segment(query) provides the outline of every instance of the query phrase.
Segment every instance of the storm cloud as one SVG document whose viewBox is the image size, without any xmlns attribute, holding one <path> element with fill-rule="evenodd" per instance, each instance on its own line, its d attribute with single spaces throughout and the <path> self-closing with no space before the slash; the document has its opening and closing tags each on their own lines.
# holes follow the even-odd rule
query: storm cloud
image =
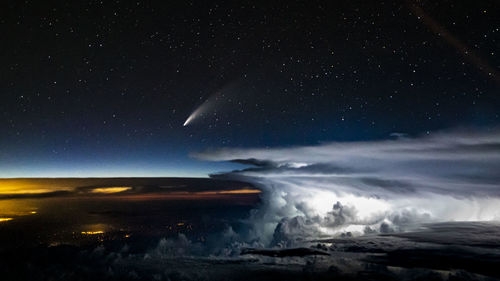
<svg viewBox="0 0 500 281">
<path fill-rule="evenodd" d="M 400 232 L 414 228 L 423 223 L 446 221 L 489 221 L 500 219 L 500 159 L 500 130 L 496 128 L 485 130 L 458 130 L 443 132 L 412 138 L 406 136 L 394 139 L 358 142 L 334 142 L 311 146 L 258 149 L 223 149 L 195 154 L 196 158 L 213 161 L 233 161 L 254 166 L 245 169 L 219 174 L 213 177 L 250 182 L 264 191 L 261 206 L 254 211 L 250 220 L 253 224 L 254 237 L 259 237 L 264 243 L 294 245 L 294 241 L 299 241 L 342 233 L 359 234 L 375 231 L 385 233 Z"/>
</svg>

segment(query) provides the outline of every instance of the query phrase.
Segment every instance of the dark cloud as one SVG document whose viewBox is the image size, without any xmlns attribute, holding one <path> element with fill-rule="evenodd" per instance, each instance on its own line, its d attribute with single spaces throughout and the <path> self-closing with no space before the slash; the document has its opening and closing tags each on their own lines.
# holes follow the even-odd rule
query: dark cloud
<svg viewBox="0 0 500 281">
<path fill-rule="evenodd" d="M 248 159 L 237 159 L 231 160 L 232 162 L 246 165 L 250 165 L 260 167 L 275 167 L 277 166 L 276 163 L 275 163 L 271 161 L 264 161 L 252 158 Z"/>
<path fill-rule="evenodd" d="M 495 248 L 500 249 L 500 224 L 497 222 L 444 222 L 444 223 L 425 224 L 420 231 L 414 232 L 392 234 L 394 235 L 392 236 L 405 238 L 414 241 L 450 245 L 465 245 L 489 248 Z"/>
<path fill-rule="evenodd" d="M 205 244 L 191 241 L 183 234 L 170 238 L 160 238 L 154 246 L 140 251 L 132 240 L 125 244 L 106 244 L 82 246 L 78 247 L 63 245 L 48 247 L 42 246 L 4 250 L 0 250 L 0 268 L 3 280 L 209 280 L 237 279 L 242 280 L 274 280 L 278 279 L 297 280 L 444 280 L 493 280 L 500 277 L 497 268 L 500 257 L 500 249 L 487 246 L 493 236 L 500 237 L 498 225 L 485 223 L 465 222 L 454 222 L 443 224 L 430 224 L 418 231 L 409 232 L 407 237 L 396 235 L 368 235 L 356 237 L 345 235 L 336 238 L 309 242 L 308 246 L 283 249 L 270 248 L 241 247 L 235 255 L 216 254 L 204 251 Z M 477 235 L 474 241 L 461 240 L 466 235 Z M 234 238 L 234 234 L 227 233 L 218 239 Z M 427 241 L 429 237 L 441 237 L 431 241 Z"/>
<path fill-rule="evenodd" d="M 300 257 L 312 255 L 329 255 L 327 252 L 309 248 L 293 248 L 289 249 L 276 249 L 278 250 L 272 249 L 244 249 L 241 251 L 241 255 L 258 255 L 274 257 L 293 257 L 297 256 Z"/>
</svg>

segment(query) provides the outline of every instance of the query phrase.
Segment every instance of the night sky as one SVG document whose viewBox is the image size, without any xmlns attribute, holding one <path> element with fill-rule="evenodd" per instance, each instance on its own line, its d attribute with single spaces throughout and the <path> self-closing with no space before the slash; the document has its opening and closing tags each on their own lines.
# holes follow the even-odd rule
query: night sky
<svg viewBox="0 0 500 281">
<path fill-rule="evenodd" d="M 189 153 L 222 147 L 275 147 L 316 144 L 323 142 L 387 139 L 395 132 L 416 136 L 456 127 L 497 127 L 500 122 L 500 20 L 500 6 L 493 0 L 459 2 L 453 1 L 392 1 L 376 3 L 369 1 L 53 1 L 6 1 L 0 12 L 0 177 L 65 176 L 202 176 L 234 166 L 229 164 L 201 162 L 190 157 Z M 182 126 L 189 115 L 208 100 L 212 105 L 186 126 Z"/>
</svg>

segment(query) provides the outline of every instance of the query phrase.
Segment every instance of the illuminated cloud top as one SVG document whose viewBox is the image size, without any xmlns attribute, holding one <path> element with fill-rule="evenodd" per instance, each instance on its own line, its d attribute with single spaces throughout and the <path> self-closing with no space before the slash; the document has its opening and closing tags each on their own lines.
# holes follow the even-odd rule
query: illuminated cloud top
<svg viewBox="0 0 500 281">
<path fill-rule="evenodd" d="M 259 230 L 277 238 L 301 236 L 312 238 L 322 234 L 330 234 L 342 231 L 379 231 L 384 232 L 401 230 L 426 222 L 458 220 L 492 220 L 500 218 L 500 173 L 500 131 L 495 129 L 486 131 L 460 130 L 435 134 L 416 138 L 399 137 L 393 140 L 377 141 L 327 143 L 315 146 L 263 149 L 225 149 L 195 154 L 202 159 L 220 161 L 232 161 L 255 165 L 249 168 L 215 176 L 250 181 L 262 188 L 267 196 L 255 219 L 259 228 L 268 223 L 268 228 Z"/>
</svg>

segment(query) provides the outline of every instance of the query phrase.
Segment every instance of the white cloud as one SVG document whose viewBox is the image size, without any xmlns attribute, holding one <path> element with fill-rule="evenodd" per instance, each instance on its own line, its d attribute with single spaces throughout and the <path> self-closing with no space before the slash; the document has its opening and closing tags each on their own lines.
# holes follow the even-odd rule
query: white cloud
<svg viewBox="0 0 500 281">
<path fill-rule="evenodd" d="M 390 140 L 359 142 L 327 143 L 315 146 L 263 149 L 225 149 L 195 154 L 197 158 L 214 161 L 235 161 L 256 166 L 216 176 L 249 181 L 264 190 L 262 205 L 252 215 L 254 234 L 266 243 L 276 242 L 272 235 L 296 234 L 289 239 L 317 238 L 313 236 L 328 235 L 367 227 L 389 231 L 402 231 L 424 222 L 449 221 L 484 221 L 500 219 L 500 183 L 500 129 L 483 131 L 462 131 L 444 132 L 418 138 L 401 138 Z M 332 224 L 330 217 L 338 202 L 352 213 L 347 219 Z M 298 216 L 303 218 L 292 221 L 286 221 Z M 297 226 L 293 231 L 290 226 Z"/>
</svg>

